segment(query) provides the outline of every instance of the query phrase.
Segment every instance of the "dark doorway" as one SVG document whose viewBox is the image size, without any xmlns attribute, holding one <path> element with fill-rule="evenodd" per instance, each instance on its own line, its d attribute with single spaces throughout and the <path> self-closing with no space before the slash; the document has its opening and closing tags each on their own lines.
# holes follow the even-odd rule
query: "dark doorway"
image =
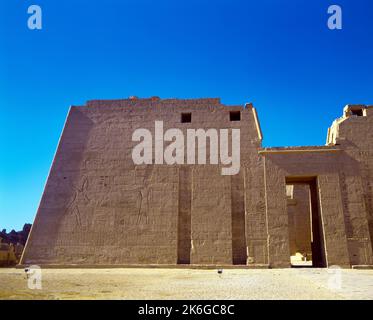
<svg viewBox="0 0 373 320">
<path fill-rule="evenodd" d="M 297 177 L 286 177 L 287 206 L 289 218 L 289 234 L 290 256 L 292 267 L 326 267 L 324 246 L 319 204 L 317 181 L 316 177 L 311 178 Z"/>
</svg>

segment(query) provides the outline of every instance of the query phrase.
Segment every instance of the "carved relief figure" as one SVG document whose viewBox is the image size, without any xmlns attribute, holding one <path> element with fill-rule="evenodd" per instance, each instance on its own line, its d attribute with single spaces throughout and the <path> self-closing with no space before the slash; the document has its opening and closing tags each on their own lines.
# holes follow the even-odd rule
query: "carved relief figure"
<svg viewBox="0 0 373 320">
<path fill-rule="evenodd" d="M 80 228 L 87 225 L 87 220 L 86 222 L 84 218 L 82 224 L 82 218 L 81 213 L 79 209 L 79 205 L 84 206 L 88 204 L 90 200 L 87 195 L 88 184 L 88 180 L 87 177 L 83 177 L 81 184 L 77 187 L 75 188 L 73 196 L 70 201 L 67 205 L 67 214 L 69 215 L 73 215 L 75 218 L 76 225 Z"/>
<path fill-rule="evenodd" d="M 152 201 L 153 192 L 151 184 L 153 181 L 153 170 L 154 172 L 153 166 L 147 166 L 142 177 L 141 185 L 138 191 L 136 202 L 137 210 L 138 208 L 137 223 L 138 225 L 142 225 L 143 223 L 148 224 L 148 216 L 150 208 L 150 204 Z M 136 170 L 137 175 L 138 170 Z"/>
</svg>

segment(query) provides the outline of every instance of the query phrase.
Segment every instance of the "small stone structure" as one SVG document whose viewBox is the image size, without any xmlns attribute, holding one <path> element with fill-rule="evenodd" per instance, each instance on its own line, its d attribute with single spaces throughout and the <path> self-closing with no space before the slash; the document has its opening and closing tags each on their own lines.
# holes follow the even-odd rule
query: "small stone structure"
<svg viewBox="0 0 373 320">
<path fill-rule="evenodd" d="M 0 239 L 0 267 L 6 267 L 13 266 L 17 264 L 21 256 L 23 250 L 23 246 L 19 244 L 19 245 L 14 246 L 13 244 L 3 243 L 1 237 Z"/>
<path fill-rule="evenodd" d="M 217 99 L 141 99 L 133 97 L 122 100 L 91 100 L 84 106 L 71 106 L 32 229 L 20 264 L 94 266 L 154 265 L 243 265 L 255 267 L 291 267 L 290 256 L 299 250 L 309 252 L 314 267 L 373 265 L 372 245 L 373 233 L 373 106 L 357 105 L 346 106 L 342 117 L 334 121 L 328 133 L 326 146 L 261 148 L 262 136 L 256 110 L 252 105 L 238 106 L 225 106 Z M 163 121 L 164 129 L 179 128 L 185 133 L 188 128 L 240 129 L 241 166 L 238 174 L 230 176 L 221 175 L 220 165 L 165 165 L 135 165 L 130 154 L 137 143 L 130 138 L 136 128 L 154 129 L 154 121 Z M 295 201 L 292 208 L 285 186 L 293 186 Z"/>
</svg>

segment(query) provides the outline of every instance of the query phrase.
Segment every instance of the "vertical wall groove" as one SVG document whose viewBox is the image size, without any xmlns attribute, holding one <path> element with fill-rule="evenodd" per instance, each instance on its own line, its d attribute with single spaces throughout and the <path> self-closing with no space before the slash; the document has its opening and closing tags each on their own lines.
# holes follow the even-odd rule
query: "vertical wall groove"
<svg viewBox="0 0 373 320">
<path fill-rule="evenodd" d="M 191 238 L 191 172 L 190 168 L 186 167 L 180 167 L 179 170 L 179 198 L 178 221 L 178 243 L 177 252 L 178 256 L 177 263 L 180 264 L 190 264 Z"/>
<path fill-rule="evenodd" d="M 244 186 L 244 177 L 241 170 L 239 174 L 231 176 L 231 204 L 232 226 L 232 263 L 238 265 L 246 265 L 247 257 L 246 243 L 245 226 L 245 209 Z"/>
</svg>

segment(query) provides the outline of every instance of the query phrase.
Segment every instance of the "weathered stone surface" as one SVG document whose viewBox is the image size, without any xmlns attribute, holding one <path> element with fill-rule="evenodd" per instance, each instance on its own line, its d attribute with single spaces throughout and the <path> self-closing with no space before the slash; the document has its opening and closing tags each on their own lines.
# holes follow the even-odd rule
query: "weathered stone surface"
<svg viewBox="0 0 373 320">
<path fill-rule="evenodd" d="M 344 116 L 334 122 L 328 133 L 327 146 L 279 148 L 261 148 L 262 135 L 256 113 L 252 105 L 227 107 L 217 99 L 140 99 L 132 96 L 130 99 L 89 101 L 85 106 L 71 107 L 41 201 L 21 263 L 45 265 L 100 265 L 161 264 L 165 265 L 186 264 L 208 264 L 212 265 L 245 264 L 252 266 L 289 267 L 291 254 L 289 216 L 287 207 L 286 184 L 303 183 L 310 184 L 314 222 L 311 230 L 317 240 L 313 245 L 313 254 L 322 266 L 339 265 L 344 267 L 372 264 L 373 199 L 373 108 L 365 106 L 346 107 Z M 154 121 L 163 121 L 164 129 L 177 128 L 182 130 L 185 137 L 187 128 L 217 129 L 240 128 L 241 165 L 239 174 L 231 176 L 220 175 L 222 165 L 162 164 L 135 165 L 131 156 L 133 148 L 138 143 L 131 140 L 135 129 L 144 128 L 154 132 Z M 230 121 L 230 111 L 240 111 L 240 121 Z M 191 122 L 181 123 L 181 113 L 191 113 Z"/>
</svg>

